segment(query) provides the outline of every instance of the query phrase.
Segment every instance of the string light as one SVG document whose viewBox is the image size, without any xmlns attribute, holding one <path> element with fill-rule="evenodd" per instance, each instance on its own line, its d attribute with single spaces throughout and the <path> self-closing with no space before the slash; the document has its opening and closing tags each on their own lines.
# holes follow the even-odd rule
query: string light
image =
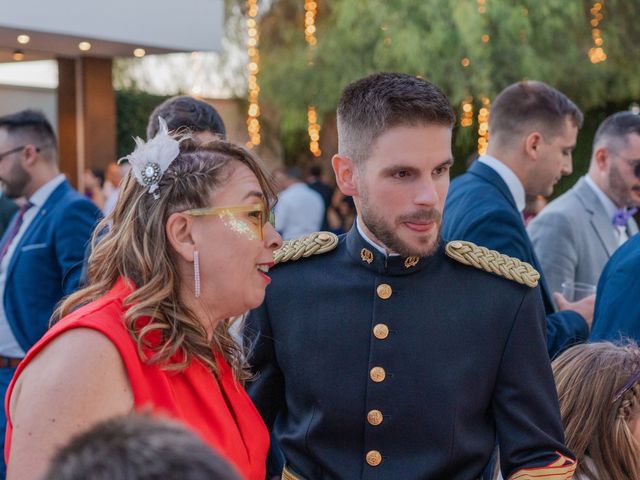
<svg viewBox="0 0 640 480">
<path fill-rule="evenodd" d="M 259 36 L 257 20 L 258 12 L 258 0 L 246 0 L 247 12 L 248 17 L 246 22 L 248 35 L 247 46 L 247 50 L 249 61 L 247 65 L 248 75 L 248 98 L 249 104 L 248 109 L 247 126 L 249 137 L 247 147 L 251 148 L 260 144 L 261 141 L 259 120 L 260 112 L 258 101 L 260 88 L 258 84 L 257 76 L 259 72 L 259 51 L 258 44 Z"/>
<path fill-rule="evenodd" d="M 314 105 L 309 105 L 307 113 L 308 123 L 308 132 L 310 140 L 309 147 L 310 150 L 315 157 L 319 157 L 321 155 L 321 151 L 319 147 L 320 131 L 320 126 L 317 122 L 317 113 Z"/>
<path fill-rule="evenodd" d="M 466 128 L 471 126 L 473 122 L 473 97 L 469 96 L 464 99 L 461 103 L 461 109 L 462 111 L 460 123 L 461 127 Z"/>
<path fill-rule="evenodd" d="M 305 12 L 305 39 L 308 44 L 309 50 L 309 67 L 313 67 L 313 63 L 311 55 L 311 51 L 317 44 L 317 39 L 315 35 L 316 30 L 317 2 L 313 0 L 305 0 L 304 6 Z M 314 105 L 309 105 L 307 109 L 308 130 L 309 140 L 309 149 L 315 157 L 319 157 L 322 153 L 319 144 L 321 127 L 318 121 L 316 109 Z"/>
<path fill-rule="evenodd" d="M 600 63 L 606 60 L 607 56 L 603 48 L 603 40 L 601 34 L 601 29 L 598 27 L 603 18 L 602 8 L 604 3 L 599 2 L 595 2 L 590 10 L 592 17 L 591 21 L 592 31 L 592 38 L 594 43 L 594 47 L 590 48 L 588 54 L 590 61 L 594 64 Z"/>
<path fill-rule="evenodd" d="M 477 0 L 478 8 L 479 13 L 482 14 L 486 13 L 486 0 Z"/>
<path fill-rule="evenodd" d="M 304 6 L 305 12 L 305 39 L 310 46 L 313 47 L 317 44 L 317 40 L 315 36 L 316 28 L 315 24 L 317 13 L 317 2 L 313 0 L 305 0 Z"/>
<path fill-rule="evenodd" d="M 481 100 L 482 106 L 479 110 L 477 118 L 478 122 L 478 140 L 477 150 L 480 155 L 485 154 L 487 149 L 489 133 L 488 132 L 488 122 L 490 106 L 490 102 L 489 98 L 483 96 Z"/>
</svg>

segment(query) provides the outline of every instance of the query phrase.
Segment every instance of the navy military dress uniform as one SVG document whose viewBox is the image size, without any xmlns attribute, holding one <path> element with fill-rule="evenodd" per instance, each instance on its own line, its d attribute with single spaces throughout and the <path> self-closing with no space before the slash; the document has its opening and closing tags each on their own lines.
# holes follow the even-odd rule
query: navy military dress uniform
<svg viewBox="0 0 640 480">
<path fill-rule="evenodd" d="M 354 227 L 332 251 L 276 266 L 263 305 L 249 314 L 246 333 L 253 340 L 250 361 L 257 375 L 246 387 L 283 452 L 288 466 L 283 479 L 338 479 L 469 480 L 479 477 L 490 459 L 498 436 L 501 453 L 501 466 L 506 478 L 527 478 L 529 468 L 548 479 L 570 479 L 576 464 L 565 446 L 556 393 L 545 344 L 545 316 L 537 290 L 462 264 L 446 256 L 444 244 L 430 257 L 385 256 L 374 249 Z"/>
</svg>

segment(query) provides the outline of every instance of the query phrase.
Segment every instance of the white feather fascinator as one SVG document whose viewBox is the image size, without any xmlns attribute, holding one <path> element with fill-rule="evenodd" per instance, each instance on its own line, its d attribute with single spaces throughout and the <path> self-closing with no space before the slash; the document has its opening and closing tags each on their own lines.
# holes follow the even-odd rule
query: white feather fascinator
<svg viewBox="0 0 640 480">
<path fill-rule="evenodd" d="M 139 137 L 135 137 L 136 147 L 132 153 L 120 159 L 119 162 L 127 160 L 131 166 L 133 174 L 140 185 L 144 187 L 149 187 L 148 192 L 153 194 L 155 199 L 159 198 L 158 186 L 162 176 L 173 161 L 178 155 L 180 150 L 179 147 L 180 142 L 183 138 L 177 139 L 169 135 L 168 128 L 166 122 L 163 118 L 159 118 L 159 129 L 157 134 L 150 140 L 146 142 Z"/>
</svg>

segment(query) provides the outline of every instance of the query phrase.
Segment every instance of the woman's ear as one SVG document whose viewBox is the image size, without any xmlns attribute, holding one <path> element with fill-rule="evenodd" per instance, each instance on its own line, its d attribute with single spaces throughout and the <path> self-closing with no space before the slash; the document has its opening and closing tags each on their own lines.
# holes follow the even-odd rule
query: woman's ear
<svg viewBox="0 0 640 480">
<path fill-rule="evenodd" d="M 177 212 L 170 215 L 165 226 L 168 240 L 174 251 L 184 260 L 188 262 L 193 262 L 193 255 L 195 243 L 193 239 L 191 230 L 193 226 L 193 220 L 191 217 L 179 212 Z"/>
<path fill-rule="evenodd" d="M 335 176 L 337 185 L 340 190 L 344 195 L 351 196 L 357 196 L 356 180 L 354 177 L 356 173 L 356 167 L 350 158 L 342 155 L 337 154 L 333 156 L 331 161 Z"/>
</svg>

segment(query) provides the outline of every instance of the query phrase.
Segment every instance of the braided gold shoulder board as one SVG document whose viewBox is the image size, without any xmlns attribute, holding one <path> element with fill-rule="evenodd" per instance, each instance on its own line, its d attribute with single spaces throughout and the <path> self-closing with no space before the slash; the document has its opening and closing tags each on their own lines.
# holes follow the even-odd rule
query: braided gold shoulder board
<svg viewBox="0 0 640 480">
<path fill-rule="evenodd" d="M 484 247 L 478 246 L 471 242 L 465 241 L 450 241 L 445 248 L 446 254 L 453 259 L 463 264 L 501 276 L 532 288 L 537 286 L 540 278 L 540 273 L 529 264 L 518 259 Z"/>
<path fill-rule="evenodd" d="M 310 234 L 299 238 L 288 240 L 283 243 L 282 247 L 274 252 L 274 264 L 283 263 L 292 260 L 294 261 L 311 256 L 325 253 L 335 249 L 338 243 L 338 237 L 330 232 L 323 231 Z"/>
</svg>

